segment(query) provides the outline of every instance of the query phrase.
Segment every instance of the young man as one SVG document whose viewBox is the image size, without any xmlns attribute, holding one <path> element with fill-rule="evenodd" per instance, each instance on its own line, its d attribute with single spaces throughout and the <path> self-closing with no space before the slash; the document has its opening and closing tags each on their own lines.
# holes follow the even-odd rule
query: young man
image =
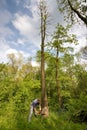
<svg viewBox="0 0 87 130">
<path fill-rule="evenodd" d="M 28 120 L 30 123 L 31 119 L 33 113 L 35 117 L 39 114 L 41 114 L 37 112 L 36 107 L 38 106 L 39 107 L 39 111 L 41 111 L 40 99 L 37 99 L 33 100 L 30 106 L 30 112 Z"/>
</svg>

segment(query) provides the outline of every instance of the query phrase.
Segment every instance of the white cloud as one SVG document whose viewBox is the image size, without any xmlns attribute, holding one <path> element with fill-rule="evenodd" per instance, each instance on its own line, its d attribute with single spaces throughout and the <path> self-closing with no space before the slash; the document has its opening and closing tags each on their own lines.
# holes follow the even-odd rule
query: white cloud
<svg viewBox="0 0 87 130">
<path fill-rule="evenodd" d="M 75 52 L 81 51 L 80 50 L 81 48 L 86 46 L 87 44 L 87 38 L 86 40 L 87 36 L 86 38 L 87 34 L 87 29 L 85 25 L 83 24 L 78 24 L 78 23 L 74 25 L 71 30 L 71 33 L 76 35 L 78 40 L 78 44 L 79 43 L 76 47 L 75 45 Z"/>
<path fill-rule="evenodd" d="M 27 15 L 22 15 L 16 14 L 15 16 L 15 20 L 12 22 L 15 27 L 20 33 L 22 35 L 27 39 L 29 40 L 29 42 L 34 44 L 38 47 L 39 47 L 38 43 L 40 43 L 39 40 L 39 35 L 38 37 L 39 32 L 38 25 L 38 20 L 34 18 L 30 17 Z"/>
<path fill-rule="evenodd" d="M 19 50 L 18 52 L 16 49 L 9 48 L 6 52 L 7 56 L 9 54 L 15 54 L 17 56 L 19 54 L 21 54 L 23 57 L 28 58 L 30 56 L 29 53 L 24 52 Z"/>
<path fill-rule="evenodd" d="M 9 48 L 9 46 L 7 45 L 5 40 L 0 40 L 0 62 L 4 62 L 5 61 L 6 63 L 6 52 Z"/>
<path fill-rule="evenodd" d="M 39 68 L 40 64 L 35 61 L 31 61 L 32 65 L 32 66 L 36 67 L 34 66 L 38 66 Z"/>
<path fill-rule="evenodd" d="M 9 54 L 13 54 L 11 53 L 16 54 L 19 52 L 15 49 L 11 49 L 11 48 L 6 51 L 7 56 Z"/>
<path fill-rule="evenodd" d="M 28 15 L 24 15 L 20 16 L 19 14 L 16 14 L 16 20 L 13 21 L 13 24 L 16 28 L 17 29 L 19 30 L 21 34 L 27 36 L 30 31 L 34 31 L 34 29 L 32 25 L 33 25 L 33 21 Z"/>
</svg>

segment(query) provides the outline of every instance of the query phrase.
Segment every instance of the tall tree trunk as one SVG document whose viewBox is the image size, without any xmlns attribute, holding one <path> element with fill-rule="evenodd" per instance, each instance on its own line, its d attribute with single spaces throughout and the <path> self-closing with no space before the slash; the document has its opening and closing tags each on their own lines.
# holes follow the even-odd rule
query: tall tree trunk
<svg viewBox="0 0 87 130">
<path fill-rule="evenodd" d="M 57 47 L 56 60 L 56 85 L 58 97 L 59 106 L 61 109 L 62 105 L 61 97 L 60 88 L 59 78 L 58 71 L 58 63 L 59 65 L 58 58 L 59 53 L 58 49 L 58 45 Z"/>
<path fill-rule="evenodd" d="M 48 116 L 48 106 L 47 95 L 46 90 L 45 77 L 45 67 L 44 63 L 45 65 L 44 60 L 44 47 L 42 47 L 41 54 L 41 114 L 45 116 Z"/>
<path fill-rule="evenodd" d="M 39 6 L 40 10 L 41 24 L 41 114 L 45 116 L 48 116 L 49 111 L 48 110 L 48 106 L 47 95 L 46 91 L 45 76 L 45 64 L 44 53 L 45 39 L 46 33 L 46 29 L 47 15 L 47 11 L 45 3 L 42 1 L 40 1 L 40 8 Z"/>
</svg>

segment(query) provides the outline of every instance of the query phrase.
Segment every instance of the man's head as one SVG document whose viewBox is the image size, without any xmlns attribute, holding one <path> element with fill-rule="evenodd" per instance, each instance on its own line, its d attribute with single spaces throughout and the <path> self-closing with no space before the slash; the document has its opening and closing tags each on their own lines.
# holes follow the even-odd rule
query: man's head
<svg viewBox="0 0 87 130">
<path fill-rule="evenodd" d="M 41 100 L 38 98 L 37 100 L 39 104 L 41 104 Z"/>
</svg>

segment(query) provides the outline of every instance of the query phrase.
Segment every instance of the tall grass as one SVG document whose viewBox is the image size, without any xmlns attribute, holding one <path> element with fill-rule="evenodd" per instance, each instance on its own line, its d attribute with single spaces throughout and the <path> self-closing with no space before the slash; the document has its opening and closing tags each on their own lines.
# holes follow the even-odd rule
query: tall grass
<svg viewBox="0 0 87 130">
<path fill-rule="evenodd" d="M 14 118 L 9 116 L 10 117 L 4 117 L 0 119 L 0 130 L 87 130 L 87 124 L 81 123 L 83 124 L 79 123 L 81 124 L 77 123 L 73 123 L 73 122 L 68 120 L 68 118 L 65 113 L 60 114 L 56 113 L 57 114 L 53 113 L 50 113 L 49 117 L 47 118 L 43 118 L 40 116 L 36 117 L 36 119 L 33 115 L 31 122 L 28 122 L 28 113 L 16 113 L 16 117 L 15 115 Z"/>
</svg>

